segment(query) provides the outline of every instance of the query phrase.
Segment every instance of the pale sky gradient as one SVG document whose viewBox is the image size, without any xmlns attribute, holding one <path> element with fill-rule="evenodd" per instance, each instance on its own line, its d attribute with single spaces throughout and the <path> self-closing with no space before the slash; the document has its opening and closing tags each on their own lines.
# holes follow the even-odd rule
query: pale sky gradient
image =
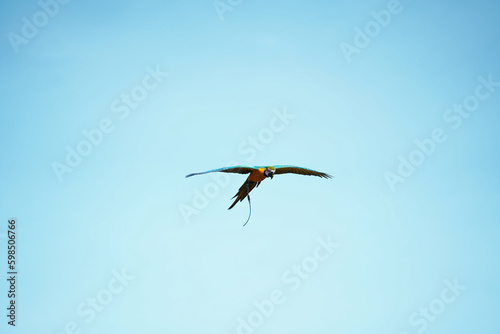
<svg viewBox="0 0 500 334">
<path fill-rule="evenodd" d="M 1 58 L 3 105 L 0 126 L 2 164 L 0 206 L 1 309 L 1 332 L 31 333 L 230 333 L 269 333 L 500 333 L 500 270 L 499 148 L 500 102 L 500 4 L 490 1 L 401 1 L 384 27 L 375 21 L 397 5 L 392 1 L 237 1 L 220 17 L 211 1 L 71 1 L 65 4 L 45 1 L 0 2 Z M 278 175 L 252 191 L 252 219 L 243 229 L 249 210 L 246 200 L 228 211 L 232 197 L 246 178 L 242 175 L 201 175 L 186 179 L 184 175 L 234 164 L 255 165 L 294 164 L 335 175 L 331 180 L 295 175 Z M 6 225 L 11 216 L 18 220 L 18 316 L 15 330 L 6 324 Z M 343 42 L 358 48 L 347 60 L 340 47 Z M 273 298 L 273 310 L 267 315 L 256 306 Z M 360 48 L 358 32 L 368 30 L 369 44 Z M 392 189 L 386 178 L 388 172 L 399 178 Z M 69 151 L 82 152 L 85 156 L 67 158 Z M 338 245 L 335 249 L 322 246 L 327 240 Z M 428 151 L 422 154 L 416 142 L 424 143 Z M 419 166 L 399 166 L 411 159 Z M 54 165 L 65 171 L 58 178 Z"/>
</svg>

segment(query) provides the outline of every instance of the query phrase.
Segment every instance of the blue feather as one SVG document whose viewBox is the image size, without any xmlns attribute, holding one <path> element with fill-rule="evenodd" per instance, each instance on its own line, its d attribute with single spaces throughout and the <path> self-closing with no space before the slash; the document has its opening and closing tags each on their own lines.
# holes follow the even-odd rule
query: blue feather
<svg viewBox="0 0 500 334">
<path fill-rule="evenodd" d="M 200 175 L 215 172 L 229 172 L 245 174 L 250 172 L 256 169 L 256 167 L 246 166 L 242 166 L 238 165 L 238 166 L 225 167 L 197 173 L 193 173 L 186 175 L 186 178 L 189 177 L 196 175 Z M 241 171 L 234 171 L 232 170 L 242 169 Z M 247 170 L 249 171 L 245 170 L 244 169 L 249 169 Z"/>
</svg>

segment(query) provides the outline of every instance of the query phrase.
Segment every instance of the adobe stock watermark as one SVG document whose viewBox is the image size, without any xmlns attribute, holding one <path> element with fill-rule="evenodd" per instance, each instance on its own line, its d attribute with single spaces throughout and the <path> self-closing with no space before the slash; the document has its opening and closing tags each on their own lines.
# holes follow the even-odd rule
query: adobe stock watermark
<svg viewBox="0 0 500 334">
<path fill-rule="evenodd" d="M 276 288 L 271 291 L 266 298 L 254 301 L 252 309 L 248 314 L 242 317 L 241 316 L 236 319 L 236 334 L 250 334 L 254 333 L 256 329 L 260 328 L 264 323 L 268 319 L 274 314 L 278 306 L 284 303 L 287 299 L 287 294 L 297 291 L 303 283 L 309 279 L 318 269 L 321 263 L 325 263 L 340 246 L 332 241 L 330 235 L 325 238 L 317 237 L 317 245 L 311 255 L 306 257 L 298 264 L 294 264 L 281 275 L 281 283 L 288 288 Z M 227 331 L 225 334 L 229 334 Z"/>
<path fill-rule="evenodd" d="M 360 54 L 362 50 L 369 46 L 372 40 L 378 36 L 384 28 L 388 27 L 394 17 L 403 11 L 403 6 L 399 0 L 389 0 L 385 9 L 377 11 L 372 10 L 370 14 L 373 19 L 365 23 L 363 29 L 356 26 L 353 29 L 355 33 L 352 44 L 345 42 L 341 42 L 339 45 L 341 52 L 349 65 L 352 61 L 352 56 L 355 54 Z M 407 0 L 411 2 L 413 0 Z"/>
<path fill-rule="evenodd" d="M 289 113 L 285 106 L 281 110 L 277 109 L 273 109 L 273 115 L 269 120 L 267 126 L 262 128 L 254 135 L 250 135 L 237 146 L 237 150 L 240 155 L 245 156 L 245 161 L 249 163 L 253 162 L 256 158 L 259 152 L 263 151 L 274 139 L 276 135 L 282 132 L 289 125 L 296 115 Z M 196 187 L 193 190 L 193 197 L 190 204 L 181 203 L 178 207 L 185 223 L 190 225 L 192 216 L 196 216 L 209 205 L 210 201 L 218 196 L 221 190 L 225 188 L 230 183 L 230 175 L 225 173 L 211 173 L 209 175 L 213 181 L 205 184 L 201 189 Z M 228 162 L 226 166 L 240 165 L 238 161 L 234 160 Z"/>
<path fill-rule="evenodd" d="M 82 139 L 73 147 L 69 145 L 65 146 L 66 154 L 65 159 L 61 162 L 57 161 L 53 161 L 51 165 L 54 172 L 59 182 L 63 182 L 65 174 L 71 173 L 81 164 L 85 157 L 88 157 L 94 150 L 102 144 L 107 135 L 111 134 L 116 129 L 117 121 L 123 121 L 129 117 L 131 111 L 136 110 L 144 100 L 148 97 L 149 93 L 158 88 L 168 75 L 168 73 L 164 72 L 160 69 L 160 65 L 156 65 L 154 69 L 148 65 L 145 69 L 146 73 L 140 83 L 131 88 L 128 92 L 122 94 L 111 102 L 110 109 L 112 113 L 118 120 L 107 117 L 102 118 L 98 123 L 96 127 L 88 130 L 86 129 L 82 131 Z"/>
<path fill-rule="evenodd" d="M 227 11 L 231 12 L 236 8 L 240 6 L 244 1 L 245 0 L 214 0 L 212 4 L 220 20 L 222 21 L 224 20 L 224 16 Z"/>
<path fill-rule="evenodd" d="M 19 33 L 11 32 L 7 33 L 7 37 L 13 50 L 17 54 L 21 45 L 26 45 L 31 40 L 38 35 L 39 31 L 49 23 L 59 12 L 62 6 L 67 4 L 72 0 L 42 0 L 38 1 L 39 8 L 41 9 L 28 17 L 24 16 L 21 19 L 22 24 Z"/>
<path fill-rule="evenodd" d="M 387 171 L 384 174 L 387 184 L 392 191 L 395 191 L 397 184 L 404 183 L 406 179 L 413 175 L 419 166 L 423 165 L 427 158 L 431 156 L 436 152 L 438 145 L 443 143 L 449 138 L 445 130 L 441 127 L 436 127 L 430 133 L 429 137 L 421 139 L 417 139 L 413 142 L 415 147 L 410 153 L 405 156 L 401 155 L 398 157 L 399 163 L 395 172 Z M 450 125 L 453 130 L 457 130 L 461 127 L 464 120 L 469 118 L 473 113 L 479 109 L 481 103 L 490 98 L 499 86 L 500 88 L 500 82 L 494 81 L 491 74 L 486 77 L 480 75 L 478 78 L 479 83 L 472 94 L 465 97 L 461 103 L 456 103 L 444 112 L 442 117 L 445 123 Z"/>
<path fill-rule="evenodd" d="M 120 273 L 116 270 L 111 271 L 112 276 L 109 280 L 106 286 L 90 296 L 76 306 L 76 313 L 79 317 L 78 320 L 72 320 L 67 322 L 62 330 L 58 330 L 55 332 L 49 332 L 49 334 L 77 334 L 81 333 L 85 323 L 88 324 L 95 320 L 99 313 L 111 304 L 116 295 L 121 294 L 129 284 L 136 277 L 129 275 L 123 268 Z"/>
<path fill-rule="evenodd" d="M 429 326 L 431 324 L 437 321 L 440 315 L 444 313 L 452 303 L 454 303 L 457 299 L 467 287 L 459 283 L 456 277 L 452 282 L 447 279 L 443 282 L 445 286 L 441 291 L 438 297 L 435 298 L 428 303 L 411 314 L 408 319 L 409 324 L 412 328 L 412 329 L 418 333 L 423 333 Z M 408 331 L 402 331 L 398 334 L 412 334 Z"/>
</svg>

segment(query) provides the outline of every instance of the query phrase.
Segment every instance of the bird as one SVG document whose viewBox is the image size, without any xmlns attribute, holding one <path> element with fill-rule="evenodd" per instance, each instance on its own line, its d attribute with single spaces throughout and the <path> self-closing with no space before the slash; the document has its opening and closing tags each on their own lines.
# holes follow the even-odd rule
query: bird
<svg viewBox="0 0 500 334">
<path fill-rule="evenodd" d="M 313 176 L 315 176 L 328 179 L 333 177 L 329 174 L 306 168 L 290 165 L 258 166 L 245 166 L 237 165 L 239 166 L 224 167 L 203 172 L 187 174 L 186 178 L 199 175 L 216 172 L 232 173 L 245 174 L 249 174 L 249 176 L 232 199 L 236 198 L 228 210 L 232 209 L 237 203 L 242 201 L 246 198 L 248 198 L 250 212 L 247 220 L 243 226 L 247 224 L 250 219 L 251 213 L 251 203 L 249 194 L 254 188 L 259 186 L 261 182 L 267 178 L 273 179 L 275 174 L 295 174 Z"/>
</svg>

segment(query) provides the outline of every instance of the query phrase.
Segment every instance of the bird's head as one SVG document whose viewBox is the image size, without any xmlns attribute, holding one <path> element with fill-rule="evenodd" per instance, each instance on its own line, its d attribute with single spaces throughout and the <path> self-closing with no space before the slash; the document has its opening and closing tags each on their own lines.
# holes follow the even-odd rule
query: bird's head
<svg viewBox="0 0 500 334">
<path fill-rule="evenodd" d="M 270 166 L 269 167 L 268 166 L 264 172 L 264 176 L 266 177 L 270 177 L 272 179 L 274 175 L 276 169 L 274 167 Z"/>
</svg>

